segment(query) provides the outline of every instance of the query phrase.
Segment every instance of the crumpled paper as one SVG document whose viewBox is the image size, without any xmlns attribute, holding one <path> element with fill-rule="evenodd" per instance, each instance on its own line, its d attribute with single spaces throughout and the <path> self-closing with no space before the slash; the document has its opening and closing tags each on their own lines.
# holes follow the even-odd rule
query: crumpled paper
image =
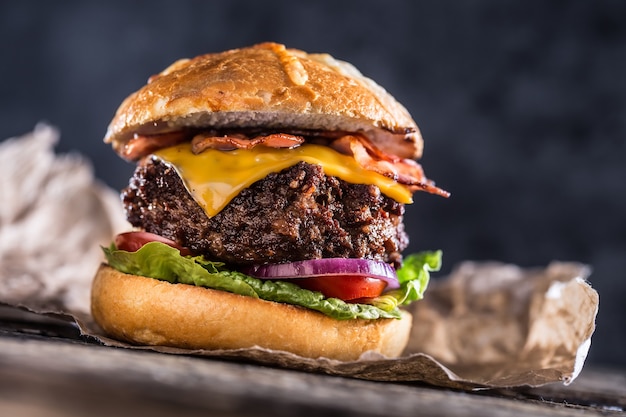
<svg viewBox="0 0 626 417">
<path fill-rule="evenodd" d="M 428 297 L 412 306 L 414 320 L 419 324 L 413 328 L 406 354 L 423 353 L 433 356 L 455 373 L 458 379 L 488 386 L 540 385 L 557 379 L 567 384 L 571 383 L 581 371 L 590 346 L 600 298 L 587 281 L 590 271 L 588 266 L 576 263 L 554 262 L 544 268 L 526 268 L 494 262 L 464 262 L 456 268 L 448 278 L 432 286 L 428 292 Z"/>
<path fill-rule="evenodd" d="M 13 305 L 25 304 L 38 309 L 66 308 L 72 311 L 89 312 L 90 280 L 86 277 L 93 276 L 103 257 L 99 244 L 108 245 L 114 233 L 128 228 L 120 203 L 119 194 L 94 179 L 91 163 L 79 154 L 56 155 L 53 148 L 59 141 L 59 132 L 50 125 L 39 124 L 32 132 L 18 138 L 10 138 L 0 143 L 0 300 Z"/>
<path fill-rule="evenodd" d="M 189 350 L 165 347 L 135 346 L 108 338 L 89 317 L 78 318 L 82 330 L 107 345 L 137 349 L 147 349 L 162 352 L 244 360 L 292 369 L 379 381 L 425 382 L 434 385 L 459 389 L 474 389 L 537 386 L 553 382 L 571 383 L 581 370 L 589 348 L 598 308 L 598 295 L 586 281 L 589 271 L 587 266 L 575 263 L 554 262 L 546 268 L 526 269 L 500 263 L 463 262 L 448 277 L 432 281 L 424 299 L 411 305 L 414 323 L 409 343 L 402 357 L 393 360 L 371 352 L 363 354 L 358 361 L 344 362 L 323 358 L 315 360 L 287 353 L 258 348 L 230 350 Z"/>
<path fill-rule="evenodd" d="M 176 354 L 196 355 L 223 359 L 252 361 L 260 364 L 369 380 L 423 382 L 438 386 L 462 389 L 476 389 L 542 385 L 553 382 L 571 383 L 581 371 L 590 345 L 599 303 L 598 295 L 588 282 L 590 267 L 577 263 L 555 262 L 544 268 L 525 268 L 494 262 L 463 262 L 447 278 L 433 279 L 424 299 L 409 306 L 415 320 L 409 343 L 402 357 L 393 360 L 367 351 L 358 361 L 344 362 L 324 358 L 308 359 L 290 353 L 258 348 L 227 350 L 188 350 L 164 347 L 135 346 L 108 338 L 93 321 L 88 311 L 88 290 L 95 270 L 102 260 L 99 245 L 108 243 L 115 232 L 124 229 L 119 203 L 112 202 L 117 195 L 93 179 L 83 160 L 53 156 L 50 149 L 57 136 L 49 127 L 39 126 L 32 135 L 0 145 L 0 180 L 5 181 L 15 206 L 0 206 L 0 260 L 0 302 L 25 307 L 32 311 L 43 313 L 69 314 L 84 334 L 105 345 Z M 4 267 L 11 255 L 22 261 L 11 268 Z M 39 163 L 26 160 L 36 152 Z M 50 230 L 50 236 L 42 237 L 42 230 Z M 40 260 L 37 268 L 32 267 L 33 259 Z M 38 258 L 47 253 L 54 254 L 42 260 Z"/>
</svg>

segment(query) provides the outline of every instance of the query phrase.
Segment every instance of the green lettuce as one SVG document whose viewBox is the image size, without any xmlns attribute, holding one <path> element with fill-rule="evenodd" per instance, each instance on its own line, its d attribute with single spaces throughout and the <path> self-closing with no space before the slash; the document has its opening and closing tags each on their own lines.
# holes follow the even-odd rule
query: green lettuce
<svg viewBox="0 0 626 417">
<path fill-rule="evenodd" d="M 425 251 L 409 255 L 404 259 L 402 268 L 397 271 L 398 280 L 400 284 L 400 288 L 396 290 L 390 291 L 372 300 L 372 304 L 384 309 L 395 308 L 400 305 L 407 305 L 415 301 L 422 299 L 430 279 L 430 272 L 435 272 L 440 270 L 442 261 L 442 251 Z"/>
<path fill-rule="evenodd" d="M 397 272 L 401 288 L 371 300 L 371 304 L 363 304 L 348 303 L 336 298 L 327 298 L 320 292 L 307 290 L 287 281 L 261 280 L 236 271 L 228 270 L 224 263 L 210 261 L 201 256 L 181 256 L 178 250 L 159 242 L 150 242 L 135 252 L 118 250 L 113 243 L 109 248 L 102 248 L 110 266 L 121 272 L 153 278 L 173 283 L 179 283 L 199 286 L 272 301 L 296 305 L 320 312 L 336 319 L 357 319 L 400 318 L 399 305 L 404 305 L 422 298 L 429 279 L 429 271 L 437 271 L 441 263 L 441 252 L 423 252 L 407 257 L 403 267 Z"/>
</svg>

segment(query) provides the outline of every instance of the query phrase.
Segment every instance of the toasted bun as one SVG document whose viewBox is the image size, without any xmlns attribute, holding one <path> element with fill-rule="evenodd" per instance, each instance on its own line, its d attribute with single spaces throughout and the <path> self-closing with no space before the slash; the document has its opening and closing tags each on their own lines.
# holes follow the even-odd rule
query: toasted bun
<svg viewBox="0 0 626 417">
<path fill-rule="evenodd" d="M 123 102 L 109 126 L 105 139 L 119 152 L 134 134 L 151 134 L 172 131 L 187 127 L 198 128 L 250 128 L 287 129 L 362 132 L 383 151 L 406 158 L 419 158 L 422 152 L 422 140 L 417 126 L 405 108 L 381 87 L 348 63 L 336 60 L 327 54 L 310 54 L 273 43 L 265 43 L 254 46 L 179 60 L 159 74 L 150 78 L 147 85 L 131 95 Z"/>
<path fill-rule="evenodd" d="M 371 350 L 394 358 L 401 354 L 408 341 L 412 320 L 411 314 L 403 312 L 403 319 L 356 320 L 336 320 L 319 313 L 290 305 L 272 302 L 184 284 L 174 284 L 154 279 L 121 273 L 106 265 L 102 265 L 97 272 L 92 289 L 92 315 L 105 332 L 114 338 L 138 344 L 167 346 L 191 349 L 233 349 L 257 346 L 274 350 L 287 351 L 305 357 L 314 358 L 323 357 L 346 361 L 358 359 L 362 353 Z"/>
</svg>

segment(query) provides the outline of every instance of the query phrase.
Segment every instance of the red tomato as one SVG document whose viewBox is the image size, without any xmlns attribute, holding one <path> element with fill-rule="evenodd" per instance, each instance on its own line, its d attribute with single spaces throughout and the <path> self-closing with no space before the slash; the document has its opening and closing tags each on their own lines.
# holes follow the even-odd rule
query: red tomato
<svg viewBox="0 0 626 417">
<path fill-rule="evenodd" d="M 343 275 L 345 276 L 325 276 L 306 278 L 298 278 L 289 281 L 297 284 L 303 288 L 321 292 L 327 297 L 332 298 L 338 298 L 345 301 L 354 300 L 362 298 L 370 298 L 380 296 L 388 283 L 380 279 L 362 276 Z"/>
<path fill-rule="evenodd" d="M 129 232 L 118 234 L 115 239 L 115 244 L 118 249 L 133 252 L 138 250 L 147 243 L 155 241 L 163 243 L 179 250 L 182 256 L 192 255 L 191 254 L 190 250 L 178 244 L 174 241 L 153 233 L 138 231 L 133 232 Z"/>
</svg>

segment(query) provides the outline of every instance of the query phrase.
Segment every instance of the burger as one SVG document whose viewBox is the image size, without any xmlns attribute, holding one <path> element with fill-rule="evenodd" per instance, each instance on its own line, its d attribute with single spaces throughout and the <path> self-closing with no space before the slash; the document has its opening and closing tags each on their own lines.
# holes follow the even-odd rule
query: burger
<svg viewBox="0 0 626 417">
<path fill-rule="evenodd" d="M 409 112 L 384 89 L 349 64 L 325 54 L 311 54 L 274 43 L 262 44 L 180 60 L 148 79 L 148 83 L 123 101 L 106 131 L 105 141 L 124 159 L 137 165 L 133 175 L 120 197 L 132 230 L 121 234 L 104 251 L 106 260 L 97 271 L 92 287 L 92 316 L 105 333 L 116 339 L 136 344 L 214 350 L 258 347 L 289 352 L 304 357 L 355 360 L 369 350 L 393 358 L 402 354 L 413 323 L 404 306 L 423 297 L 430 271 L 440 268 L 441 251 L 416 253 L 402 258 L 409 241 L 403 223 L 405 205 L 412 203 L 414 192 L 423 191 L 445 197 L 449 194 L 427 179 L 416 160 L 422 155 L 422 137 Z"/>
</svg>

